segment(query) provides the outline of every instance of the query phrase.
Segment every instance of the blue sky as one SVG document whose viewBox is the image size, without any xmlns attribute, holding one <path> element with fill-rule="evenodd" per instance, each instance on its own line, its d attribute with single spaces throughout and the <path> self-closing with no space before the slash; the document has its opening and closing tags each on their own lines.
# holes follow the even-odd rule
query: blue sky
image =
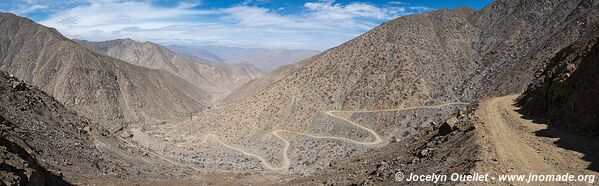
<svg viewBox="0 0 599 186">
<path fill-rule="evenodd" d="M 268 48 L 286 48 L 322 50 L 333 47 L 361 34 L 386 21 L 405 15 L 426 12 L 442 8 L 453 8 L 464 6 L 479 9 L 489 4 L 492 0 L 399 0 L 395 1 L 313 0 L 292 1 L 288 0 L 246 0 L 236 1 L 214 0 L 192 1 L 166 0 L 154 1 L 150 0 L 138 1 L 108 0 L 65 0 L 61 1 L 45 0 L 0 0 L 0 11 L 11 12 L 31 19 L 44 25 L 56 28 L 67 37 L 97 41 L 121 38 L 130 38 L 140 41 L 151 41 L 163 44 L 229 46 L 251 48 L 257 47 Z"/>
</svg>

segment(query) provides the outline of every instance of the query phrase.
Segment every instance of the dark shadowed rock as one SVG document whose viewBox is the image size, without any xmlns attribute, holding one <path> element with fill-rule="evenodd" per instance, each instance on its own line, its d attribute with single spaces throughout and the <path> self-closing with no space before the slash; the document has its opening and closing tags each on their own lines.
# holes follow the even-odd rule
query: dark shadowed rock
<svg viewBox="0 0 599 186">
<path fill-rule="evenodd" d="M 519 99 L 519 103 L 523 105 L 526 111 L 537 117 L 545 118 L 549 119 L 550 124 L 557 127 L 566 128 L 579 133 L 595 135 L 599 135 L 599 88 L 599 46 L 599 37 L 591 37 L 588 39 L 572 45 L 560 51 L 555 57 L 551 59 L 551 63 L 544 69 L 542 74 Z"/>
<path fill-rule="evenodd" d="M 444 123 L 439 127 L 438 131 L 439 135 L 443 135 L 442 136 L 446 135 L 450 133 L 457 128 L 457 124 L 459 121 L 456 117 L 453 117 L 446 119 Z"/>
</svg>

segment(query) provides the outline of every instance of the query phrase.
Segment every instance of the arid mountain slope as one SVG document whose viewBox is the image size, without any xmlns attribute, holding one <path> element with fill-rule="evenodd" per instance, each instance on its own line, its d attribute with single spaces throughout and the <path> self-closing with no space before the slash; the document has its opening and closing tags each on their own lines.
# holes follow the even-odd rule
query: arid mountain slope
<svg viewBox="0 0 599 186">
<path fill-rule="evenodd" d="M 392 139 L 402 139 L 413 134 L 416 128 L 425 127 L 452 113 L 458 105 L 444 104 L 463 101 L 457 88 L 476 68 L 476 52 L 470 48 L 476 40 L 476 31 L 467 18 L 476 12 L 469 9 L 460 9 L 456 11 L 442 10 L 422 15 L 408 16 L 384 24 L 349 42 L 320 54 L 295 66 L 273 84 L 265 86 L 258 94 L 234 103 L 220 106 L 198 116 L 176 128 L 169 125 L 161 126 L 151 133 L 165 133 L 163 138 L 189 140 L 180 143 L 197 146 L 171 148 L 167 154 L 187 154 L 191 157 L 212 152 L 213 150 L 194 151 L 189 149 L 217 148 L 214 143 L 202 143 L 216 138 L 226 144 L 263 158 L 259 161 L 268 168 L 256 166 L 254 157 L 250 161 L 233 157 L 223 161 L 224 156 L 205 155 L 212 158 L 191 161 L 200 161 L 207 166 L 221 162 L 234 162 L 232 169 L 273 170 L 288 171 L 292 174 L 308 174 L 325 165 L 333 158 L 352 156 L 367 148 L 384 146 Z M 402 111 L 404 107 L 428 105 L 435 107 Z M 442 34 L 431 30 L 444 30 Z"/>
<path fill-rule="evenodd" d="M 307 59 L 294 64 L 287 65 L 277 68 L 270 72 L 262 74 L 261 76 L 255 79 L 232 91 L 232 93 L 225 98 L 222 102 L 229 103 L 239 101 L 258 94 L 266 90 L 273 84 L 300 68 L 305 62 L 310 60 L 310 58 Z"/>
<path fill-rule="evenodd" d="M 244 48 L 209 46 L 190 46 L 170 45 L 169 48 L 181 53 L 194 56 L 201 58 L 224 63 L 233 64 L 245 63 L 254 65 L 259 69 L 266 72 L 270 71 L 281 66 L 297 62 L 315 55 L 320 52 L 313 50 L 283 49 L 249 48 L 249 49 Z"/>
<path fill-rule="evenodd" d="M 558 51 L 582 38 L 584 38 L 596 28 L 599 21 L 599 2 L 595 0 L 579 0 L 571 1 L 561 0 L 539 1 L 511 0 L 498 0 L 479 11 L 477 16 L 473 19 L 475 26 L 479 28 L 478 41 L 474 47 L 482 57 L 479 62 L 482 67 L 478 72 L 465 83 L 464 96 L 475 95 L 482 97 L 490 95 L 495 96 L 523 92 L 532 81 L 541 73 L 544 66 Z"/>
<path fill-rule="evenodd" d="M 581 133 L 595 135 L 599 135 L 599 92 L 599 37 L 590 37 L 590 38 L 577 43 L 563 49 L 554 57 L 543 72 L 522 96 L 519 102 L 524 106 L 525 110 L 538 117 L 550 119 L 550 123 L 555 126 L 569 129 Z M 596 36 L 599 35 L 599 30 L 594 32 Z"/>
<path fill-rule="evenodd" d="M 94 122 L 99 123 L 108 129 L 114 131 L 122 129 L 126 123 L 188 117 L 193 113 L 201 111 L 209 98 L 207 94 L 186 81 L 162 70 L 154 70 L 129 64 L 113 58 L 94 52 L 83 46 L 64 37 L 55 30 L 37 24 L 28 19 L 9 14 L 0 13 L 0 70 L 8 72 L 30 84 L 37 86 L 42 90 Z"/>
<path fill-rule="evenodd" d="M 252 66 L 247 64 L 227 64 L 211 62 L 194 57 L 176 53 L 165 47 L 151 42 L 139 42 L 129 39 L 120 39 L 101 42 L 77 41 L 98 52 L 117 58 L 129 63 L 155 69 L 163 69 L 192 83 L 205 90 L 216 92 L 229 91 L 238 87 L 260 76 L 261 72 Z"/>
<path fill-rule="evenodd" d="M 144 180 L 162 178 L 181 177 L 192 173 L 197 174 L 197 170 L 167 161 L 140 149 L 125 142 L 109 132 L 98 127 L 96 123 L 89 121 L 42 91 L 0 71 L 0 159 L 0 185 L 93 185 L 98 184 L 105 185 L 117 180 Z"/>
<path fill-rule="evenodd" d="M 7 185 L 31 184 L 36 185 L 59 185 L 67 183 L 61 175 L 67 175 L 68 179 L 72 179 L 76 177 L 101 176 L 107 171 L 115 171 L 115 165 L 105 159 L 92 142 L 91 131 L 93 127 L 86 121 L 73 112 L 67 109 L 60 103 L 44 93 L 14 78 L 10 78 L 5 72 L 0 72 L 0 150 L 3 161 L 0 171 L 0 180 Z"/>
<path fill-rule="evenodd" d="M 477 31 L 467 18 L 475 13 L 470 9 L 461 9 L 457 11 L 443 10 L 421 15 L 407 16 L 384 24 L 351 41 L 327 51 L 302 64 L 297 69 L 267 88 L 259 94 L 239 103 L 220 108 L 207 114 L 198 123 L 214 125 L 225 125 L 232 128 L 227 132 L 235 133 L 241 130 L 249 130 L 253 133 L 275 127 L 305 129 L 321 111 L 332 110 L 366 110 L 399 108 L 409 106 L 442 103 L 462 100 L 459 87 L 477 68 L 475 61 L 478 57 L 476 52 L 469 47 L 474 46 Z M 217 122 L 210 121 L 225 113 L 236 113 L 229 119 Z M 256 127 L 249 129 L 244 128 L 240 121 L 256 123 Z M 443 33 L 431 32 L 435 30 L 443 30 Z M 219 128 L 219 126 L 206 126 L 206 128 Z"/>
<path fill-rule="evenodd" d="M 521 92 L 530 83 L 541 66 L 561 48 L 585 36 L 589 29 L 597 25 L 597 1 L 569 1 L 557 0 L 549 2 L 500 0 L 477 12 L 465 8 L 454 10 L 441 10 L 419 15 L 405 16 L 383 24 L 364 34 L 344 44 L 324 52 L 305 63 L 295 71 L 272 85 L 259 95 L 252 97 L 252 100 L 233 107 L 264 108 L 276 108 L 281 105 L 290 106 L 285 109 L 276 109 L 259 115 L 270 116 L 290 112 L 293 117 L 308 121 L 319 110 L 339 109 L 344 110 L 393 108 L 403 105 L 418 105 L 454 101 L 472 101 L 479 97 L 491 95 Z"/>
<path fill-rule="evenodd" d="M 449 135 L 427 133 L 427 141 L 411 138 L 423 130 L 428 131 L 468 103 L 474 103 L 482 97 L 522 92 L 535 77 L 563 74 L 560 69 L 575 70 L 570 82 L 547 85 L 549 93 L 541 108 L 580 105 L 577 99 L 560 100 L 562 93 L 593 95 L 595 81 L 583 81 L 573 77 L 588 78 L 595 70 L 594 66 L 582 70 L 587 61 L 595 61 L 594 45 L 582 45 L 573 55 L 557 53 L 562 48 L 587 38 L 595 38 L 599 21 L 599 1 L 579 0 L 552 0 L 546 1 L 500 0 L 479 11 L 463 8 L 402 17 L 385 23 L 354 39 L 297 64 L 284 67 L 239 89 L 229 98 L 230 104 L 219 105 L 188 118 L 130 127 L 130 141 L 146 148 L 166 159 L 170 158 L 207 169 L 275 172 L 287 175 L 305 175 L 314 173 L 326 167 L 332 167 L 327 174 L 340 176 L 343 184 L 360 184 L 359 179 L 334 169 L 348 168 L 365 176 L 364 166 L 378 169 L 367 174 L 370 180 L 388 182 L 392 174 L 391 167 L 430 173 L 429 167 L 455 171 L 471 169 L 481 147 L 473 142 L 480 131 L 493 131 L 483 136 L 493 136 L 486 149 L 493 149 L 503 156 L 513 138 L 520 148 L 518 160 L 524 162 L 536 153 L 533 147 L 540 147 L 553 153 L 559 153 L 550 139 L 536 138 L 531 131 L 512 124 L 526 116 L 517 114 L 511 102 L 503 98 L 484 102 L 482 109 L 473 115 L 458 114 L 456 119 L 467 119 L 474 123 L 470 126 L 456 121 L 459 126 L 449 128 L 459 131 Z M 1 68 L 26 78 L 79 110 L 102 107 L 105 99 L 98 100 L 98 104 L 76 107 L 82 102 L 74 97 L 63 97 L 83 88 L 83 95 L 98 95 L 114 99 L 110 108 L 126 108 L 146 114 L 132 115 L 142 118 L 157 117 L 169 119 L 188 115 L 178 114 L 167 115 L 192 103 L 182 100 L 168 100 L 172 94 L 152 92 L 157 88 L 172 87 L 174 92 L 191 85 L 165 71 L 155 71 L 127 64 L 83 48 L 51 31 L 20 31 L 19 24 L 2 27 L 8 34 L 1 37 L 9 46 L 0 49 L 3 59 Z M 395 154 L 385 150 L 385 146 L 400 150 L 400 158 L 389 163 L 372 164 L 371 160 L 387 159 Z M 54 33 L 53 42 L 42 42 L 38 45 L 19 45 L 17 38 L 32 43 L 50 33 Z M 128 102 L 135 95 L 122 89 L 139 89 L 139 96 L 145 98 L 139 105 Z M 594 122 L 594 113 L 576 112 L 583 122 Z M 146 82 L 144 78 L 157 78 L 148 72 L 164 74 L 162 84 L 152 84 L 156 79 Z M 549 156 L 536 156 L 536 164 L 543 165 L 530 170 L 542 170 Z M 572 62 L 554 65 L 556 53 Z M 61 56 L 54 65 L 45 65 L 46 60 L 57 58 L 54 54 Z M 100 59 L 82 65 L 78 61 L 92 57 Z M 409 143 L 401 140 L 410 140 L 420 146 L 403 149 Z M 569 161 L 560 161 L 561 165 L 549 168 L 557 170 Z M 110 117 L 122 112 L 118 110 L 104 115 Z M 73 77 L 84 78 L 89 81 L 73 81 Z M 535 127 L 527 120 L 522 127 Z M 368 160 L 353 159 L 371 156 L 377 156 Z M 543 72 L 543 66 L 549 63 L 549 70 Z M 299 183 L 313 182 L 307 177 Z M 26 49 L 32 46 L 44 46 L 39 49 Z M 64 93 L 65 81 L 70 92 Z M 482 118 L 485 125 L 481 126 L 477 118 Z M 466 157 L 461 157 L 458 150 L 463 150 Z M 475 130 L 483 126 L 492 130 Z M 56 44 L 60 47 L 46 49 Z M 191 93 L 195 88 L 181 93 Z M 500 133 L 504 128 L 510 133 Z M 563 107 L 556 112 L 562 114 Z M 410 162 L 415 166 L 404 166 Z"/>
<path fill-rule="evenodd" d="M 414 127 L 424 127 L 439 116 L 427 111 L 425 116 L 414 113 L 412 121 L 423 120 L 416 126 L 403 123 L 404 112 L 392 112 L 396 109 L 413 106 L 430 105 L 458 102 L 473 102 L 482 97 L 522 92 L 534 78 L 536 73 L 559 49 L 587 35 L 597 24 L 598 1 L 572 1 L 560 0 L 546 1 L 500 0 L 479 11 L 463 8 L 452 10 L 445 9 L 418 15 L 405 16 L 385 23 L 358 37 L 339 46 L 326 51 L 300 64 L 271 84 L 258 86 L 255 90 L 244 88 L 259 93 L 231 104 L 223 105 L 196 117 L 178 130 L 191 131 L 202 131 L 194 134 L 200 140 L 209 134 L 218 135 L 224 142 L 270 158 L 271 164 L 282 165 L 286 158 L 281 159 L 280 150 L 288 146 L 287 142 L 277 139 L 273 131 L 315 132 L 327 127 L 336 129 L 327 131 L 327 136 L 338 135 L 352 136 L 352 140 L 373 141 L 374 135 L 361 133 L 347 127 L 353 121 L 379 133 L 382 141 L 387 142 L 392 138 L 401 139 Z M 337 117 L 331 117 L 331 113 L 347 110 Z M 301 167 L 293 170 L 301 172 Z"/>
</svg>

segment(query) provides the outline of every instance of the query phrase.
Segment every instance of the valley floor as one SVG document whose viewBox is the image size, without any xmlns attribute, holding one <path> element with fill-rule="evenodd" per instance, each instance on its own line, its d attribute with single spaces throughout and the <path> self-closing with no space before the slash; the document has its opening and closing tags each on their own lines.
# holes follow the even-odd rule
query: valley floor
<svg viewBox="0 0 599 186">
<path fill-rule="evenodd" d="M 515 103 L 516 95 L 507 96 L 484 99 L 477 107 L 473 107 L 467 114 L 458 115 L 461 124 L 454 132 L 445 136 L 437 134 L 437 130 L 423 129 L 422 134 L 378 148 L 373 148 L 357 156 L 333 161 L 329 167 L 313 174 L 300 177 L 261 173 L 205 172 L 200 171 L 196 174 L 180 178 L 138 181 L 101 181 L 100 184 L 129 185 L 160 185 L 164 184 L 185 185 L 193 184 L 236 185 L 250 184 L 267 185 L 294 184 L 343 184 L 396 184 L 427 185 L 421 182 L 396 182 L 394 176 L 398 170 L 423 174 L 440 173 L 487 173 L 491 175 L 510 174 L 526 175 L 530 174 L 557 175 L 567 174 L 574 175 L 594 175 L 599 178 L 599 140 L 577 135 L 559 129 L 551 128 L 541 119 L 526 117 Z M 588 182 L 546 182 L 538 184 L 549 185 L 589 185 Z M 520 185 L 527 184 L 523 182 L 501 182 L 497 180 L 490 180 L 492 184 Z M 422 153 L 425 148 L 429 154 Z M 457 184 L 456 181 L 448 184 Z"/>
</svg>

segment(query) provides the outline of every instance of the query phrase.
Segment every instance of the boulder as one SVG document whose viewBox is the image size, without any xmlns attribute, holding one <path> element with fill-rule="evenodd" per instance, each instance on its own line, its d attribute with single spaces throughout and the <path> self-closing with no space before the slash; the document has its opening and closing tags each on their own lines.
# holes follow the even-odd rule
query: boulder
<svg viewBox="0 0 599 186">
<path fill-rule="evenodd" d="M 438 130 L 439 134 L 443 136 L 448 134 L 450 133 L 457 128 L 456 124 L 460 121 L 455 117 L 450 117 L 452 118 L 449 118 L 440 126 Z"/>
</svg>

